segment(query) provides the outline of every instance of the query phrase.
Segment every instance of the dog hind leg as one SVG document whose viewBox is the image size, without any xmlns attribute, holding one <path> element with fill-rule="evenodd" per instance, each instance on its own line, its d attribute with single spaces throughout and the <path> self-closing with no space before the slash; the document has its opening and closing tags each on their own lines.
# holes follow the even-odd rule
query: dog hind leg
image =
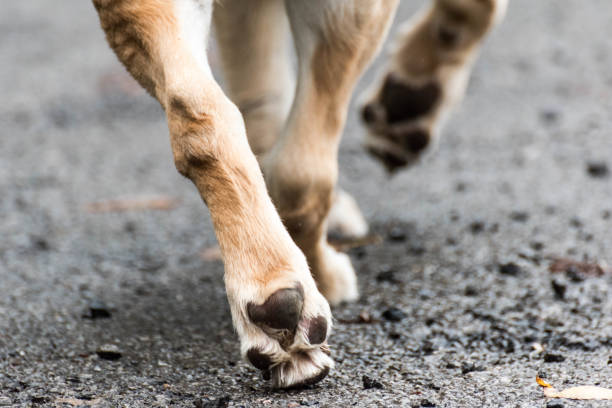
<svg viewBox="0 0 612 408">
<path fill-rule="evenodd" d="M 331 206 L 337 178 L 337 151 L 346 116 L 348 104 L 354 85 L 364 68 L 376 52 L 387 30 L 398 1 L 394 0 L 354 0 L 344 1 L 318 0 L 304 1 L 286 0 L 286 5 L 298 57 L 298 77 L 295 98 L 284 130 L 274 146 L 261 161 L 268 188 L 280 215 L 295 241 L 305 254 L 320 290 L 332 304 L 357 298 L 358 294 L 355 275 L 348 257 L 335 251 L 326 241 L 325 221 Z"/>
<path fill-rule="evenodd" d="M 473 63 L 489 30 L 502 19 L 507 5 L 507 0 L 431 0 L 430 4 L 413 19 L 402 26 L 386 72 L 375 85 L 362 109 L 362 118 L 369 130 L 366 146 L 369 152 L 391 172 L 411 164 L 436 144 L 441 127 L 450 109 L 462 99 Z"/>
</svg>

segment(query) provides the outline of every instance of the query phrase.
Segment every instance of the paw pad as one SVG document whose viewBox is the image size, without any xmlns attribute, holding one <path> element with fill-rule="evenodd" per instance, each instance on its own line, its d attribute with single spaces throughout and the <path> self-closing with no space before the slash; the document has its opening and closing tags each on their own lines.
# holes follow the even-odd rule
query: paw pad
<svg viewBox="0 0 612 408">
<path fill-rule="evenodd" d="M 273 329 L 294 331 L 297 326 L 302 312 L 304 300 L 304 292 L 302 286 L 299 285 L 295 288 L 281 289 L 272 294 L 262 305 L 258 305 L 251 303 L 248 304 L 247 309 L 249 317 L 253 323 L 262 326 L 266 326 Z"/>
<path fill-rule="evenodd" d="M 267 355 L 262 353 L 259 349 L 251 348 L 247 353 L 247 357 L 250 363 L 256 368 L 263 371 L 267 371 L 272 364 L 271 358 Z"/>
<path fill-rule="evenodd" d="M 397 75 L 389 74 L 383 86 L 380 98 L 381 103 L 385 109 L 387 123 L 392 124 L 415 119 L 429 113 L 441 98 L 441 87 L 435 82 L 430 82 L 422 86 L 412 86 L 404 83 Z"/>
<path fill-rule="evenodd" d="M 317 317 L 313 318 L 309 321 L 307 334 L 310 345 L 322 344 L 325 340 L 327 336 L 327 323 L 326 319 L 322 316 Z"/>
</svg>

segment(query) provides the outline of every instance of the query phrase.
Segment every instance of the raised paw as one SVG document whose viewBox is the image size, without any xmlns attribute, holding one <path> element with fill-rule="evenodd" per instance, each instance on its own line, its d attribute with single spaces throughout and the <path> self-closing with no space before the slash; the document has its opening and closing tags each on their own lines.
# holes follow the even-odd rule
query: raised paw
<svg viewBox="0 0 612 408">
<path fill-rule="evenodd" d="M 269 380 L 274 388 L 292 388 L 313 384 L 324 378 L 334 366 L 333 361 L 329 356 L 327 340 L 331 327 L 331 314 L 328 303 L 318 291 L 311 277 L 302 281 L 287 282 L 283 285 L 278 283 L 269 285 L 274 291 L 261 301 L 238 302 L 243 306 L 233 304 L 232 309 L 236 326 L 241 339 L 241 352 L 247 361 L 262 372 L 264 379 Z"/>
<path fill-rule="evenodd" d="M 404 77 L 394 73 L 390 73 L 385 78 L 380 90 L 372 101 L 368 102 L 362 109 L 362 119 L 368 128 L 369 133 L 366 143 L 366 149 L 385 166 L 388 171 L 392 172 L 399 168 L 408 166 L 417 160 L 422 153 L 432 144 L 436 122 L 441 107 L 444 103 L 444 91 L 438 80 L 430 80 L 422 84 L 412 83 Z"/>
<path fill-rule="evenodd" d="M 412 164 L 436 143 L 438 134 L 449 110 L 463 97 L 472 66 L 481 43 L 489 29 L 499 20 L 505 11 L 507 0 L 440 0 L 433 2 L 414 20 L 404 25 L 395 47 L 388 70 L 374 87 L 361 110 L 362 120 L 369 130 L 365 148 L 391 172 Z"/>
</svg>

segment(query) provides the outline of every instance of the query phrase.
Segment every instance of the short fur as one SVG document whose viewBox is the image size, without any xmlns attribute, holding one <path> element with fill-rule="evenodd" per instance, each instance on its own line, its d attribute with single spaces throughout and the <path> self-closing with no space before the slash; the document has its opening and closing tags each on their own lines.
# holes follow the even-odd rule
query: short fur
<svg viewBox="0 0 612 408">
<path fill-rule="evenodd" d="M 348 257 L 327 244 L 328 225 L 340 227 L 344 234 L 358 236 L 367 233 L 367 226 L 352 198 L 336 189 L 338 147 L 353 87 L 385 37 L 399 0 L 133 0 L 93 0 L 109 43 L 129 72 L 165 108 L 176 169 L 193 182 L 209 209 L 225 263 L 225 283 L 234 324 L 240 338 L 242 355 L 274 382 L 273 386 L 287 388 L 314 383 L 324 378 L 333 366 L 326 341 L 332 326 L 330 305 L 358 298 L 356 276 Z M 503 0 L 432 0 L 430 7 L 402 32 L 388 72 L 373 95 L 367 120 L 371 130 L 370 150 L 382 158 L 393 154 L 395 162 L 408 164 L 427 144 L 445 109 L 460 97 L 477 48 L 505 5 Z M 205 49 L 211 19 L 216 27 L 229 98 L 212 76 Z M 428 107 L 412 108 L 408 117 L 403 103 L 419 104 L 422 96 L 411 91 L 430 83 L 435 90 Z M 290 49 L 293 43 L 298 59 L 297 72 L 293 72 Z M 397 120 L 387 121 L 393 111 Z M 333 204 L 333 219 L 327 219 Z"/>
</svg>

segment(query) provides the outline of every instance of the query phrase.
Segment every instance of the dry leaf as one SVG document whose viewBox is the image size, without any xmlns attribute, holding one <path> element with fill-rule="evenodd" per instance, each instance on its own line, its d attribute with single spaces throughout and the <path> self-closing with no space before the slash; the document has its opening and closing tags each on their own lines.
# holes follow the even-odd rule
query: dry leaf
<svg viewBox="0 0 612 408">
<path fill-rule="evenodd" d="M 206 261 L 215 261 L 222 260 L 222 254 L 220 248 L 217 246 L 207 248 L 203 249 L 200 253 L 200 258 Z"/>
<path fill-rule="evenodd" d="M 60 398 L 56 400 L 55 401 L 56 405 L 63 404 L 68 404 L 74 406 L 92 406 L 101 402 L 101 399 L 99 398 L 94 399 L 90 400 L 85 400 L 69 397 L 71 398 Z"/>
<path fill-rule="evenodd" d="M 91 213 L 116 212 L 143 210 L 170 210 L 176 207 L 178 203 L 178 200 L 168 197 L 159 197 L 155 198 L 143 198 L 121 199 L 97 202 L 86 204 L 85 210 Z"/>
<path fill-rule="evenodd" d="M 583 262 L 574 260 L 567 258 L 558 258 L 553 260 L 552 264 L 548 267 L 551 273 L 568 273 L 572 272 L 579 275 L 586 276 L 593 276 L 597 277 L 606 274 L 606 269 L 598 264 L 591 262 Z"/>
<path fill-rule="evenodd" d="M 581 386 L 569 388 L 559 392 L 556 389 L 539 377 L 536 377 L 536 381 L 543 389 L 544 395 L 548 398 L 556 398 L 578 400 L 612 400 L 612 389 L 595 386 Z"/>
</svg>

